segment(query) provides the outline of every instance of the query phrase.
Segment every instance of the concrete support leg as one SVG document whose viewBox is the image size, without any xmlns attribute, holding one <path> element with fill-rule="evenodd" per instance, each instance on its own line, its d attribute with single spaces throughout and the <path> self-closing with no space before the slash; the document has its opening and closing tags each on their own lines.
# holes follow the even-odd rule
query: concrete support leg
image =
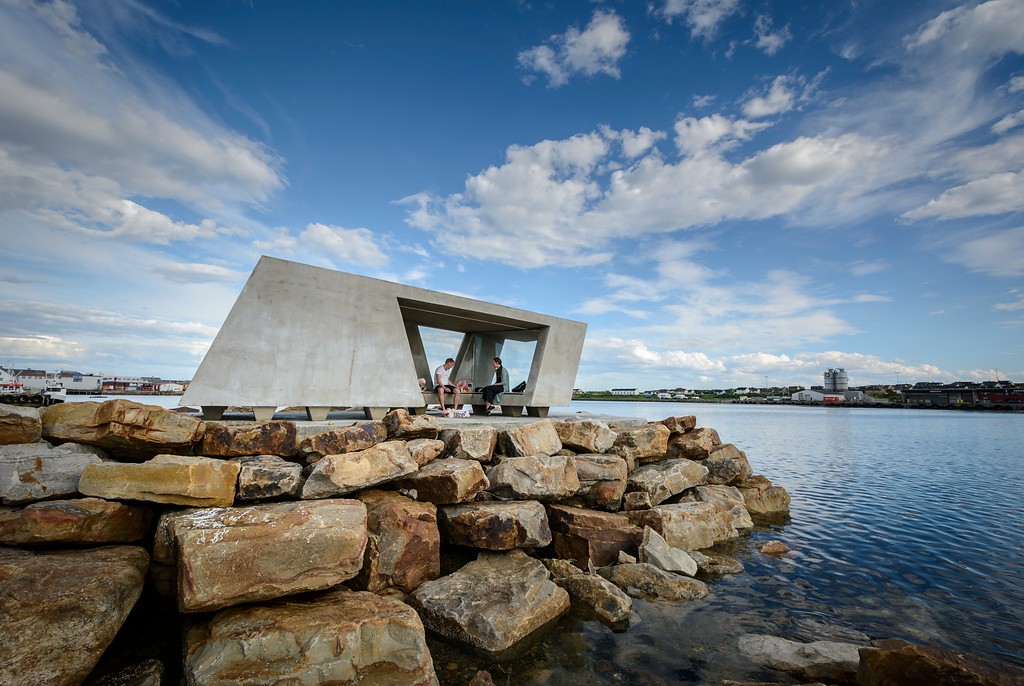
<svg viewBox="0 0 1024 686">
<path fill-rule="evenodd" d="M 527 413 L 530 417 L 534 417 L 543 418 L 548 416 L 549 407 L 537 407 L 527 406 Z"/>
<path fill-rule="evenodd" d="M 326 420 L 331 408 L 330 406 L 305 406 L 307 417 L 310 421 L 321 421 Z"/>
<path fill-rule="evenodd" d="M 522 415 L 523 410 L 523 406 L 519 405 L 504 405 L 504 404 L 500 406 L 501 410 L 503 416 L 518 417 Z"/>
<path fill-rule="evenodd" d="M 363 407 L 365 418 L 369 420 L 382 420 L 390 408 L 384 407 Z"/>
<path fill-rule="evenodd" d="M 217 421 L 222 419 L 223 415 L 227 408 L 227 406 L 201 406 L 201 408 L 204 420 L 213 421 Z"/>
<path fill-rule="evenodd" d="M 255 418 L 255 420 L 259 422 L 272 420 L 277 408 L 276 406 L 255 406 L 252 408 Z"/>
</svg>

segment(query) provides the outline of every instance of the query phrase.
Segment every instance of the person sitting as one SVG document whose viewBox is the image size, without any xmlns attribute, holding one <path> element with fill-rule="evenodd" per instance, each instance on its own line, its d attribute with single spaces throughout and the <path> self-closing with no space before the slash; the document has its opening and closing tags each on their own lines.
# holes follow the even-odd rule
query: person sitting
<svg viewBox="0 0 1024 686">
<path fill-rule="evenodd" d="M 447 413 L 445 402 L 446 391 L 453 394 L 453 407 L 456 408 L 460 405 L 460 397 L 461 391 L 458 386 L 452 385 L 449 377 L 450 371 L 454 366 L 455 363 L 453 358 L 447 358 L 443 365 L 439 366 L 435 371 L 434 377 L 435 383 L 434 389 L 438 396 L 439 402 L 442 413 Z"/>
<path fill-rule="evenodd" d="M 509 378 L 507 370 L 503 366 L 500 357 L 493 357 L 492 364 L 495 372 L 494 383 L 490 385 L 485 386 L 480 389 L 485 403 L 485 415 L 490 416 L 496 397 L 509 389 Z"/>
</svg>

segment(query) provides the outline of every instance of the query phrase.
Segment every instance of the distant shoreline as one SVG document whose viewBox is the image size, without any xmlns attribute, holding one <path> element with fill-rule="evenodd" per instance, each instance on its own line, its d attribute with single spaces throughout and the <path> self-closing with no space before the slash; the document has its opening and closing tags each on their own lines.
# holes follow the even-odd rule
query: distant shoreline
<svg viewBox="0 0 1024 686">
<path fill-rule="evenodd" d="M 763 406 L 818 407 L 833 409 L 873 409 L 942 410 L 971 412 L 1024 413 L 1024 406 L 1014 407 L 990 407 L 982 405 L 908 405 L 893 403 L 836 403 L 804 402 L 788 400 L 783 401 L 757 402 L 730 400 L 696 399 L 664 399 L 637 397 L 574 397 L 572 401 L 591 402 L 649 402 L 664 403 Z"/>
</svg>

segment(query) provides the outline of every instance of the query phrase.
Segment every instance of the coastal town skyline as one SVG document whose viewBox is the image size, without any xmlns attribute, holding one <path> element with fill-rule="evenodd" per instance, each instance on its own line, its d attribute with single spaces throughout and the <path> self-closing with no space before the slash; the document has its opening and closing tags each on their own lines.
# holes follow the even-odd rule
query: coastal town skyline
<svg viewBox="0 0 1024 686">
<path fill-rule="evenodd" d="M 338 3 L 298 11 L 285 3 L 46 2 L 0 0 L 0 347 L 3 365 L 190 379 L 261 254 L 456 294 L 589 323 L 576 387 L 709 388 L 820 385 L 824 369 L 845 367 L 853 385 L 1024 378 L 1024 4 L 1008 0 L 884 3 L 879 0 L 819 7 L 735 0 L 459 5 Z M 424 339 L 439 352 L 451 348 L 450 336 L 439 332 Z"/>
</svg>

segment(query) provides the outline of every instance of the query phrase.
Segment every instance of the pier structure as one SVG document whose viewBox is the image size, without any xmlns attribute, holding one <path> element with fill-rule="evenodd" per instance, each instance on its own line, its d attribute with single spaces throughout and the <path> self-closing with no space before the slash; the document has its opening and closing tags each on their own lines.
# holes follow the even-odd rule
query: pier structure
<svg viewBox="0 0 1024 686">
<path fill-rule="evenodd" d="M 463 334 L 450 378 L 469 379 L 474 387 L 489 384 L 493 375 L 492 360 L 509 340 L 535 343 L 525 391 L 503 396 L 502 412 L 544 417 L 550 407 L 569 405 L 580 358 L 587 324 L 467 298 L 264 256 L 259 260 L 182 398 L 182 405 L 201 406 L 206 419 L 219 419 L 228 406 L 250 406 L 259 421 L 272 418 L 277 407 L 305 407 L 309 419 L 325 419 L 331 407 L 362 407 L 366 418 L 379 418 L 396 406 L 420 413 L 436 396 L 420 389 L 417 378 L 433 379 L 420 331 L 421 326 Z"/>
</svg>

